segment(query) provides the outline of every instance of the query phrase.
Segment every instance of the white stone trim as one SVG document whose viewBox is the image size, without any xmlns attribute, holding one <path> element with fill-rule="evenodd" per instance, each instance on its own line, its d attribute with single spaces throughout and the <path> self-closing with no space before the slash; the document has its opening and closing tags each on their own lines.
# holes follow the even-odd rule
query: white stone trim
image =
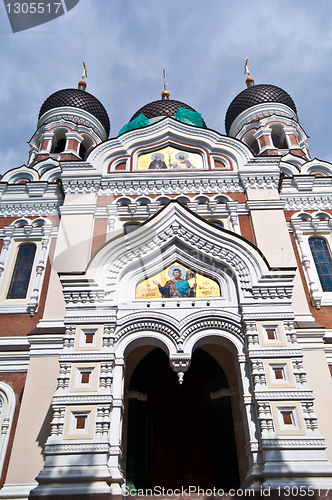
<svg viewBox="0 0 332 500">
<path fill-rule="evenodd" d="M 43 114 L 38 121 L 37 129 L 38 129 L 43 125 L 51 124 L 53 129 L 56 122 L 57 122 L 63 126 L 67 122 L 73 122 L 76 124 L 84 125 L 89 128 L 92 129 L 95 134 L 104 141 L 108 139 L 104 128 L 99 120 L 93 115 L 87 111 L 82 109 L 65 106 L 52 109 Z"/>
<path fill-rule="evenodd" d="M 15 221 L 3 229 L 4 241 L 0 257 L 0 287 L 3 288 L 0 306 L 0 314 L 28 312 L 32 317 L 37 310 L 45 272 L 50 245 L 52 229 L 52 224 L 48 219 L 42 218 L 33 220 L 22 218 Z M 26 299 L 7 299 L 5 296 L 13 271 L 16 262 L 17 250 L 20 245 L 26 243 L 35 243 L 37 248 L 32 269 L 28 291 Z M 42 222 L 43 226 L 37 226 Z"/>
<path fill-rule="evenodd" d="M 328 306 L 332 305 L 332 292 L 323 292 L 309 244 L 310 237 L 314 237 L 323 238 L 327 243 L 332 257 L 332 235 L 331 231 L 332 225 L 332 218 L 330 214 L 319 211 L 313 214 L 302 212 L 294 214 L 290 223 L 290 227 L 294 234 L 302 265 L 303 266 L 312 304 L 318 309 L 324 305 Z M 323 216 L 325 220 L 320 220 Z M 302 220 L 305 216 L 306 220 Z"/>
<path fill-rule="evenodd" d="M 29 496 L 31 490 L 35 488 L 38 483 L 34 482 L 35 483 L 19 484 L 5 484 L 0 491 L 0 499 L 21 500 L 27 500 Z"/>
<path fill-rule="evenodd" d="M 7 384 L 3 382 L 0 382 L 0 397 L 1 405 L 3 410 L 0 414 L 0 468 L 0 475 L 1 475 L 6 453 L 9 438 L 11 429 L 14 412 L 16 404 L 16 397 L 14 392 L 12 388 Z"/>
</svg>

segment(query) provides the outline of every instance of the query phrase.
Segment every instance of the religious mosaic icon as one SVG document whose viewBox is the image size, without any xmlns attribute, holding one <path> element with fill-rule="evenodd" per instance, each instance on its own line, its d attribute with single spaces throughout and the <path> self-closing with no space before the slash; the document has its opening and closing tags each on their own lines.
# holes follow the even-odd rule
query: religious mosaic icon
<svg viewBox="0 0 332 500">
<path fill-rule="evenodd" d="M 202 275 L 175 262 L 170 266 L 151 278 L 146 279 L 137 285 L 136 290 L 136 299 L 180 298 L 201 297 L 220 297 L 220 289 L 218 284 L 213 280 Z"/>
<path fill-rule="evenodd" d="M 137 164 L 137 170 L 176 170 L 203 169 L 203 164 L 202 157 L 196 153 L 186 152 L 178 150 L 172 147 L 167 147 L 157 151 L 157 152 L 140 155 Z"/>
</svg>

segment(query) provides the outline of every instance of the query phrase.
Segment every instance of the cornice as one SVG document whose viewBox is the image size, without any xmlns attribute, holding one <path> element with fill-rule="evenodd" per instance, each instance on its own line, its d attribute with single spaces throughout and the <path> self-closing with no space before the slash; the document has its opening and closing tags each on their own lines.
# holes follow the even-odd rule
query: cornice
<svg viewBox="0 0 332 500">
<path fill-rule="evenodd" d="M 67 176 L 63 178 L 63 185 L 66 193 L 81 193 L 96 192 L 101 196 L 129 196 L 134 195 L 139 196 L 143 195 L 206 194 L 213 194 L 239 192 L 243 192 L 243 188 L 237 173 L 228 173 L 221 176 L 219 172 L 205 171 L 185 174 L 179 173 L 173 173 L 165 177 L 158 175 L 143 173 L 130 173 L 118 175 L 111 174 L 104 176 L 101 180 L 97 177 L 85 178 L 69 177 Z"/>
<path fill-rule="evenodd" d="M 84 214 L 85 215 L 89 214 L 94 215 L 96 211 L 96 205 L 92 204 L 85 204 L 83 205 L 63 205 L 59 207 L 59 211 L 61 215 L 80 215 Z"/>
<path fill-rule="evenodd" d="M 255 399 L 259 401 L 260 400 L 267 400 L 269 401 L 280 400 L 284 401 L 291 400 L 293 401 L 298 399 L 303 400 L 303 399 L 314 401 L 314 396 L 312 391 L 290 390 L 286 391 L 287 390 L 277 391 L 278 390 L 261 391 L 255 390 Z"/>
<path fill-rule="evenodd" d="M 326 176 L 316 177 L 315 175 L 307 174 L 298 174 L 291 177 L 284 177 L 282 181 L 282 192 L 287 189 L 292 190 L 297 189 L 302 191 L 303 190 L 311 191 L 317 188 L 330 188 L 332 184 L 332 176 Z M 303 168 L 307 165 L 305 164 L 301 167 Z"/>
<path fill-rule="evenodd" d="M 280 172 L 270 173 L 254 172 L 248 173 L 244 173 L 240 172 L 240 178 L 243 185 L 245 189 L 265 189 L 278 188 L 280 175 Z"/>
<path fill-rule="evenodd" d="M 66 106 L 54 108 L 46 112 L 42 116 L 38 121 L 37 127 L 39 128 L 44 125 L 52 124 L 53 125 L 55 121 L 62 125 L 64 121 L 65 122 L 74 122 L 76 126 L 76 124 L 84 125 L 89 128 L 93 130 L 103 141 L 107 140 L 107 136 L 104 128 L 97 118 L 93 115 L 87 111 L 78 108 L 74 108 Z"/>
<path fill-rule="evenodd" d="M 284 204 L 285 204 L 284 200 L 280 200 L 277 199 L 273 200 L 247 200 L 246 204 L 249 210 L 279 210 L 284 208 Z"/>
<path fill-rule="evenodd" d="M 237 117 L 233 122 L 230 128 L 229 133 L 230 136 L 235 137 L 237 136 L 244 126 L 256 120 L 261 120 L 267 117 L 284 117 L 298 123 L 297 115 L 292 109 L 285 105 L 279 103 L 271 102 L 272 103 L 265 102 L 251 107 L 245 110 L 241 113 Z"/>
<path fill-rule="evenodd" d="M 332 196 L 324 193 L 312 193 L 311 195 L 305 194 L 287 194 L 284 192 L 280 192 L 280 198 L 284 200 L 285 204 L 284 210 L 317 210 L 321 209 L 328 210 L 332 210 Z"/>
<path fill-rule="evenodd" d="M 62 203 L 57 202 L 55 203 L 40 202 L 28 203 L 14 203 L 1 203 L 0 210 L 0 215 L 3 217 L 30 217 L 41 216 L 55 216 L 59 215 L 60 211 L 60 207 Z"/>
<path fill-rule="evenodd" d="M 292 449 L 297 448 L 301 449 L 320 448 L 325 450 L 326 448 L 325 440 L 317 438 L 316 439 L 308 438 L 298 438 L 300 439 L 292 438 L 277 438 L 273 439 L 262 439 L 261 444 L 262 448 L 266 449 L 267 448 L 277 448 Z"/>
</svg>

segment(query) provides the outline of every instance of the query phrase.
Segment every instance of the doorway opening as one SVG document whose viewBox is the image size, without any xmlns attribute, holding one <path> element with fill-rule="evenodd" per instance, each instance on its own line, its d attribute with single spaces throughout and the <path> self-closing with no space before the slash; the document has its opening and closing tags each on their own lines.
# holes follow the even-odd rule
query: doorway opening
<svg viewBox="0 0 332 500">
<path fill-rule="evenodd" d="M 231 488 L 237 488 L 240 484 L 229 387 L 225 374 L 218 362 L 204 350 L 199 348 L 194 351 L 190 368 L 184 375 L 183 385 L 179 384 L 177 375 L 170 367 L 168 357 L 162 349 L 157 348 L 145 356 L 137 365 L 130 380 L 128 409 L 126 479 L 127 487 L 137 490 L 158 487 L 167 489 L 186 488 L 194 486 L 204 489 L 215 487 L 227 491 Z"/>
</svg>

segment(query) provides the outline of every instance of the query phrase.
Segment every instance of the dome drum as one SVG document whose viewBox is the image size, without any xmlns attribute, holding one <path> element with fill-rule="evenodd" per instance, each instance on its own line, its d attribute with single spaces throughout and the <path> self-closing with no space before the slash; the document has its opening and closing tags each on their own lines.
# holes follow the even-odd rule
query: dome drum
<svg viewBox="0 0 332 500">
<path fill-rule="evenodd" d="M 279 109 L 282 110 L 286 107 L 293 112 L 290 115 L 298 121 L 296 107 L 294 102 L 287 92 L 277 86 L 264 84 L 250 86 L 235 97 L 228 108 L 225 119 L 225 128 L 228 135 L 235 136 L 233 122 L 245 111 L 250 109 L 250 114 L 256 106 L 261 105 L 259 110 L 266 110 L 264 113 L 278 110 L 278 104 L 283 106 Z"/>
<path fill-rule="evenodd" d="M 107 137 L 109 136 L 110 130 L 110 123 L 108 115 L 103 105 L 91 94 L 83 90 L 77 89 L 64 89 L 56 92 L 47 98 L 41 107 L 38 118 L 39 120 L 38 124 L 45 123 L 45 119 L 41 120 L 42 117 L 48 112 L 59 108 L 69 110 L 69 108 L 74 108 L 78 110 L 85 111 L 97 119 L 100 124 L 102 125 Z"/>
<path fill-rule="evenodd" d="M 164 96 L 161 100 L 154 101 L 147 104 L 142 107 L 133 115 L 128 123 L 120 130 L 119 135 L 125 132 L 145 126 L 150 125 L 166 117 L 171 117 L 181 122 L 200 127 L 207 128 L 205 123 L 200 113 L 199 113 L 190 106 L 182 102 L 175 100 L 171 100 Z"/>
</svg>

